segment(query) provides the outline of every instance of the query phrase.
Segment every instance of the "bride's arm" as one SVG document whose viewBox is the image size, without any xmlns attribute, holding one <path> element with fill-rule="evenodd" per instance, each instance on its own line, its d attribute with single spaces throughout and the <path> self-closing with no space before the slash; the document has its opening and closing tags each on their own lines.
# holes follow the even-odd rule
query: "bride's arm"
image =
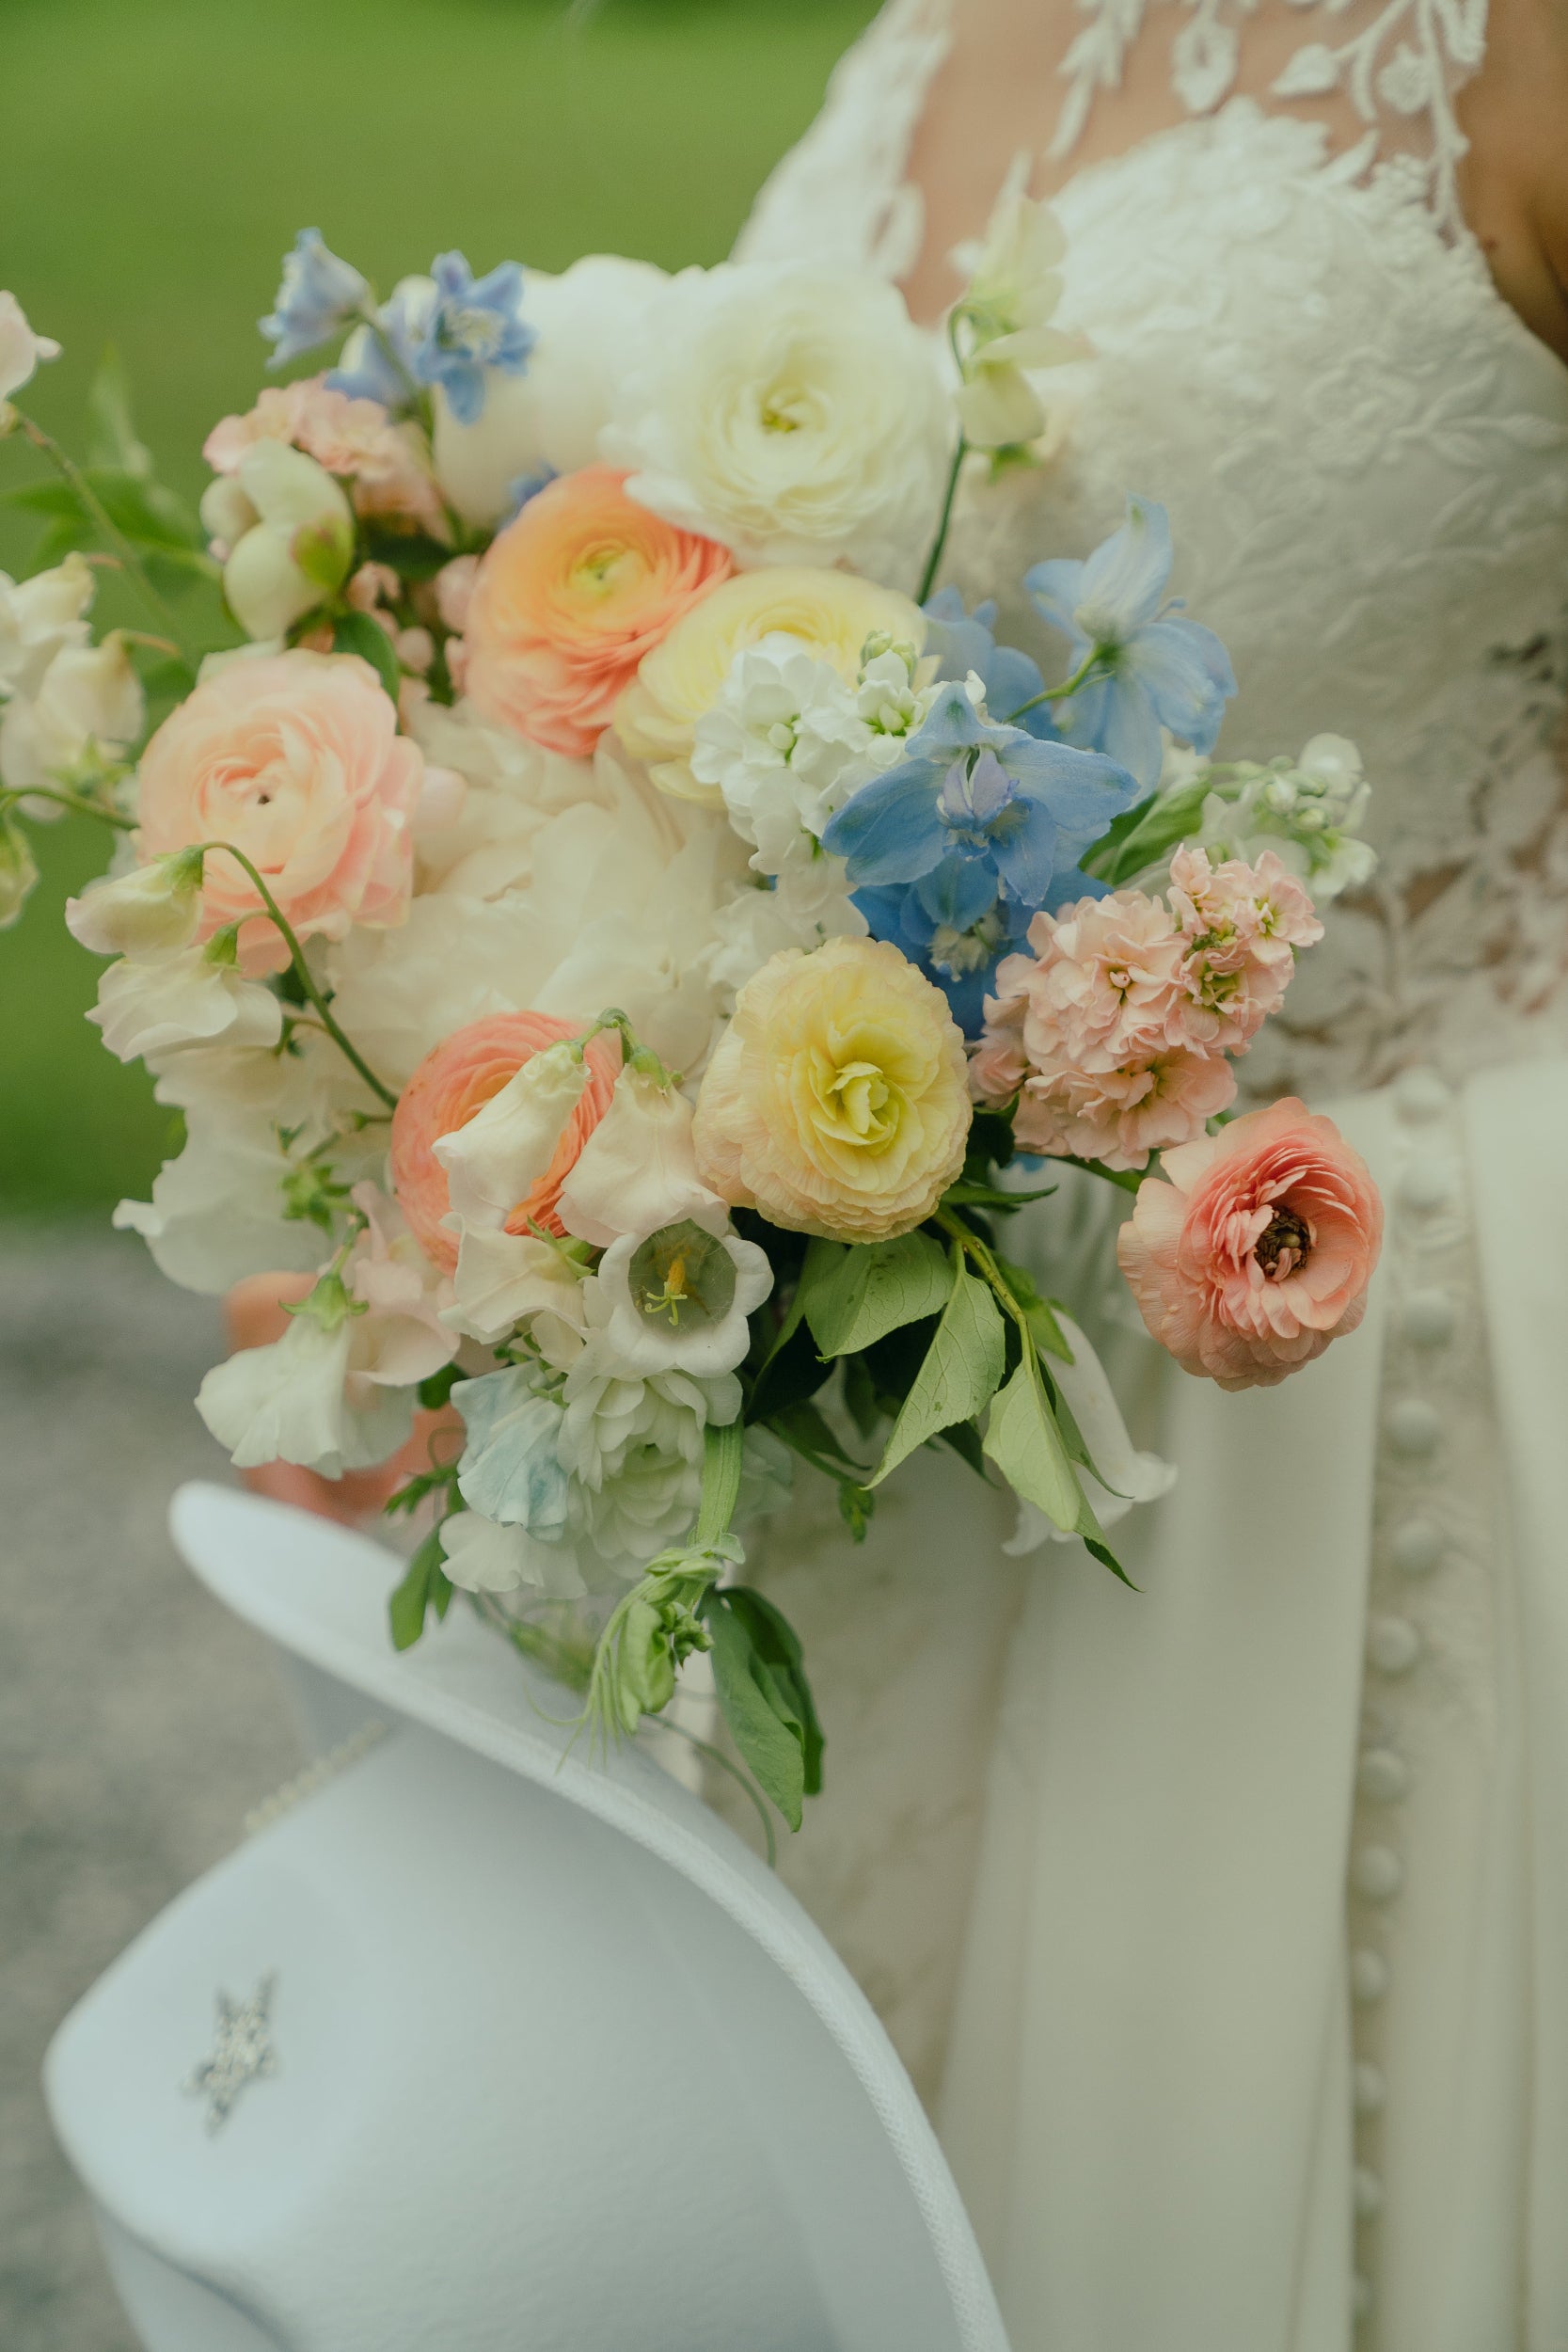
<svg viewBox="0 0 1568 2352">
<path fill-rule="evenodd" d="M 1537 335 L 1568 362 L 1568 0 L 1491 0 L 1487 53 L 1482 71 L 1461 95 L 1457 113 L 1472 146 L 1460 172 L 1463 206 L 1502 294 Z"/>
</svg>

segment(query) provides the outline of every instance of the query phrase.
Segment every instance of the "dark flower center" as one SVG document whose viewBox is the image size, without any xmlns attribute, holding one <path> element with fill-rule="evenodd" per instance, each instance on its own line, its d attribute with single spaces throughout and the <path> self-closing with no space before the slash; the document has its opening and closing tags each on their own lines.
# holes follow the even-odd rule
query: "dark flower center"
<svg viewBox="0 0 1568 2352">
<path fill-rule="evenodd" d="M 1307 1261 L 1314 1239 L 1311 1227 L 1297 1212 L 1286 1205 L 1275 1205 L 1270 1222 L 1255 1244 L 1254 1254 L 1267 1279 L 1281 1279 Z"/>
</svg>

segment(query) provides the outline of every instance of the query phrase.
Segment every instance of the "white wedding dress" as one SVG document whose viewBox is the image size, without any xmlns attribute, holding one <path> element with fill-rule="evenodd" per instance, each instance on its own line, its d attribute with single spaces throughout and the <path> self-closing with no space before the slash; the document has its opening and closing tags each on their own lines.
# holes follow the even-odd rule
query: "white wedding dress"
<svg viewBox="0 0 1568 2352">
<path fill-rule="evenodd" d="M 1568 2331 L 1568 1283 L 1558 1236 L 1568 1121 L 1568 811 L 1558 748 L 1568 682 L 1568 372 L 1502 301 L 1457 207 L 1454 92 L 1484 48 L 1477 0 L 1080 0 L 1056 152 L 1094 123 L 1102 153 L 1053 199 L 1069 240 L 1062 323 L 1085 330 L 1093 358 L 1066 374 L 1062 451 L 1043 471 L 966 490 L 943 577 L 1003 604 L 999 634 L 1045 651 L 1018 590 L 1029 562 L 1088 551 L 1136 489 L 1168 504 L 1187 606 L 1225 638 L 1242 683 L 1221 750 L 1266 758 L 1327 727 L 1357 739 L 1373 783 L 1377 880 L 1333 917 L 1244 1074 L 1256 1095 L 1295 1090 L 1339 1118 L 1386 1188 L 1390 1237 L 1365 1329 L 1282 1389 L 1232 1397 L 1186 1379 L 1129 1336 L 1117 1376 L 1151 1390 L 1149 1437 L 1181 1467 L 1176 1493 L 1122 1528 L 1134 1596 L 1069 1548 L 1006 1559 L 999 1513 L 959 1466 L 927 1462 L 853 1554 L 829 1518 L 790 1520 L 758 1572 L 804 1635 L 829 1736 L 829 1788 L 782 1867 L 872 1995 L 935 2114 L 1021 2352 L 1562 2352 Z M 908 151 L 951 37 L 945 0 L 894 0 L 837 72 L 823 115 L 763 192 L 739 252 L 908 270 L 922 234 Z M 1102 1202 L 1030 1212 L 1080 1312 L 1105 1314 Z M 1170 52 L 1170 127 L 1107 154 L 1123 62 L 1155 43 Z"/>
</svg>

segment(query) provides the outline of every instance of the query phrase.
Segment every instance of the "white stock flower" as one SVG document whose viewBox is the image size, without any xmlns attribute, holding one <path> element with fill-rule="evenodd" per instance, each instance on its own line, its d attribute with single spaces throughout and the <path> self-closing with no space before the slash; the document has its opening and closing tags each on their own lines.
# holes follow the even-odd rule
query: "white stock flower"
<svg viewBox="0 0 1568 2352">
<path fill-rule="evenodd" d="M 78 778 L 84 766 L 119 766 L 142 732 L 145 717 L 145 695 L 120 632 L 115 631 L 98 644 L 68 644 L 54 655 L 33 693 L 14 693 L 0 713 L 0 777 L 10 789 L 28 792 Z M 40 799 L 27 804 L 27 813 L 45 819 L 60 815 L 57 803 Z"/>
<path fill-rule="evenodd" d="M 453 1584 L 467 1591 L 506 1592 L 529 1587 L 548 1598 L 565 1599 L 581 1597 L 587 1590 L 569 1544 L 538 1540 L 523 1527 L 500 1525 L 469 1509 L 445 1518 L 439 1532 L 447 1576 Z"/>
<path fill-rule="evenodd" d="M 60 343 L 33 330 L 14 294 L 0 289 L 0 405 L 30 380 L 39 363 L 59 357 Z"/>
<path fill-rule="evenodd" d="M 1315 903 L 1323 904 L 1369 880 L 1377 864 L 1376 851 L 1360 836 L 1371 797 L 1357 747 L 1346 738 L 1323 733 L 1310 739 L 1293 763 L 1282 757 L 1266 768 L 1241 767 L 1239 787 L 1224 782 L 1204 800 L 1198 839 L 1214 858 L 1236 857 L 1254 864 L 1266 848 L 1274 850 L 1287 867 L 1309 887 Z"/>
<path fill-rule="evenodd" d="M 618 1074 L 609 1109 L 590 1135 L 559 1196 L 558 1214 L 569 1232 L 600 1248 L 627 1234 L 641 1236 L 687 1217 L 711 1224 L 717 1232 L 727 1223 L 727 1206 L 698 1176 L 692 1135 L 692 1107 L 683 1094 L 627 1063 Z"/>
<path fill-rule="evenodd" d="M 813 950 L 833 936 L 866 937 L 870 927 L 848 895 L 844 861 L 822 851 L 812 863 L 787 867 L 770 887 L 739 888 L 714 917 L 714 941 L 705 963 L 712 981 L 732 1006 L 736 994 L 774 955 L 785 949 Z"/>
<path fill-rule="evenodd" d="M 273 991 L 245 977 L 233 962 L 214 960 L 204 947 L 193 946 L 146 958 L 124 958 L 109 966 L 100 980 L 97 1008 L 87 1015 L 101 1030 L 105 1047 L 124 1062 L 197 1043 L 222 1041 L 231 1046 L 274 1047 L 281 1036 L 282 1008 Z"/>
<path fill-rule="evenodd" d="M 774 1276 L 764 1250 L 737 1236 L 686 1219 L 642 1236 L 627 1232 L 608 1248 L 594 1279 L 610 1309 L 604 1330 L 606 1347 L 626 1370 L 644 1376 L 676 1370 L 704 1377 L 733 1372 L 745 1357 L 750 1343 L 749 1316 L 770 1293 Z"/>
<path fill-rule="evenodd" d="M 89 633 L 85 616 L 94 599 L 94 570 L 82 554 L 72 551 L 59 564 L 19 582 L 0 571 L 0 694 L 34 694 L 55 655 L 67 647 L 86 645 Z"/>
<path fill-rule="evenodd" d="M 468 523 L 488 528 L 506 515 L 518 481 L 545 472 L 566 473 L 594 462 L 621 375 L 637 364 L 657 324 L 658 300 L 669 279 L 650 263 L 594 254 L 582 258 L 557 278 L 531 269 L 525 279 L 521 314 L 539 335 L 523 373 L 489 372 L 483 412 L 471 426 L 457 422 L 443 397 L 437 396 L 434 449 L 436 480 L 457 511 Z"/>
<path fill-rule="evenodd" d="M 82 946 L 97 955 L 137 956 L 185 946 L 193 943 L 199 923 L 202 862 L 199 853 L 178 852 L 90 883 L 80 898 L 67 900 L 64 916 L 69 930 Z"/>
<path fill-rule="evenodd" d="M 407 1388 L 388 1388 L 356 1365 L 356 1350 L 367 1343 L 356 1327 L 365 1319 L 347 1313 L 330 1327 L 307 1308 L 293 1314 L 283 1337 L 268 1345 L 241 1351 L 207 1374 L 197 1395 L 197 1407 L 212 1435 L 229 1450 L 235 1466 L 244 1470 L 280 1459 L 331 1477 L 381 1463 L 404 1440 L 411 1427 L 414 1391 Z"/>
<path fill-rule="evenodd" d="M 589 1074 L 587 1060 L 565 1041 L 533 1054 L 462 1128 L 434 1142 L 434 1153 L 447 1173 L 451 1212 L 467 1226 L 499 1228 L 553 1162 L 563 1131 L 585 1089 Z"/>
<path fill-rule="evenodd" d="M 629 493 L 673 522 L 729 545 L 742 564 L 849 564 L 875 580 L 908 587 L 940 508 L 951 433 L 934 344 L 911 322 L 897 290 L 869 275 L 832 268 L 733 263 L 681 273 L 660 297 L 657 348 L 621 380 L 614 422 L 602 437 L 605 456 L 631 470 Z"/>
<path fill-rule="evenodd" d="M 343 488 L 315 459 L 279 440 L 264 439 L 245 450 L 225 492 L 231 503 L 224 517 L 231 531 L 244 518 L 231 498 L 236 487 L 248 504 L 253 519 L 233 540 L 224 569 L 224 595 L 235 618 L 251 639 L 266 641 L 281 636 L 297 621 L 319 607 L 346 576 L 354 547 L 354 519 Z"/>
</svg>

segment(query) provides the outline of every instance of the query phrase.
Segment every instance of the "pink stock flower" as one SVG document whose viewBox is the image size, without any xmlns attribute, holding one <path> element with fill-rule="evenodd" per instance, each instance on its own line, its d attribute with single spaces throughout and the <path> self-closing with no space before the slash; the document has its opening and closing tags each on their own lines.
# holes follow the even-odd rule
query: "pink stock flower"
<svg viewBox="0 0 1568 2352">
<path fill-rule="evenodd" d="M 398 1104 L 391 1125 L 390 1171 L 394 1193 L 408 1225 L 435 1264 L 451 1274 L 457 1267 L 458 1237 L 442 1225 L 450 1208 L 449 1177 L 433 1150 L 436 1142 L 465 1126 L 538 1051 L 578 1034 L 577 1025 L 538 1012 L 521 1011 L 491 1016 L 465 1026 L 445 1039 L 414 1072 Z M 505 1222 L 507 1232 L 526 1234 L 534 1222 L 559 1237 L 565 1232 L 555 1207 L 562 1185 L 594 1128 L 609 1108 L 621 1061 L 617 1040 L 603 1034 L 587 1046 L 588 1084 L 565 1125 L 554 1160 Z"/>
<path fill-rule="evenodd" d="M 414 523 L 439 537 L 449 536 L 444 512 L 416 429 L 393 421 L 381 403 L 334 390 L 319 376 L 262 389 L 250 412 L 223 419 L 210 434 L 202 451 L 208 464 L 219 475 L 234 474 L 246 450 L 262 440 L 275 439 L 300 448 L 332 474 L 353 478 L 354 503 L 361 515 L 388 516 Z"/>
<path fill-rule="evenodd" d="M 1132 1217 L 1118 1232 L 1118 1260 L 1150 1332 L 1186 1370 L 1231 1389 L 1276 1383 L 1360 1323 L 1382 1237 L 1383 1205 L 1369 1170 L 1331 1122 L 1291 1097 L 1230 1122 L 1221 1133 L 1165 1153 L 1163 1181 L 1150 1179 L 1140 1186 Z"/>
<path fill-rule="evenodd" d="M 410 817 L 425 777 L 420 747 L 398 732 L 397 712 L 370 665 L 356 657 L 293 649 L 278 655 L 233 659 L 204 680 L 155 732 L 141 758 L 136 853 L 142 864 L 200 843 L 232 843 L 257 867 L 296 934 L 341 940 L 355 924 L 388 929 L 405 920 L 412 886 Z M 215 850 L 205 858 L 200 938 L 259 911 L 260 893 L 237 860 Z M 249 974 L 282 969 L 289 956 L 272 921 L 258 918 L 240 931 L 241 963 Z"/>
<path fill-rule="evenodd" d="M 1186 1023 L 1191 1035 L 1224 1052 L 1243 1052 L 1265 1019 L 1278 1009 L 1293 972 L 1295 950 L 1320 940 L 1323 931 L 1307 891 L 1272 850 L 1265 850 L 1254 867 L 1237 859 L 1214 867 L 1203 849 L 1182 846 L 1171 860 L 1169 898 L 1186 946 L 1184 981 L 1190 1006 Z"/>
</svg>

